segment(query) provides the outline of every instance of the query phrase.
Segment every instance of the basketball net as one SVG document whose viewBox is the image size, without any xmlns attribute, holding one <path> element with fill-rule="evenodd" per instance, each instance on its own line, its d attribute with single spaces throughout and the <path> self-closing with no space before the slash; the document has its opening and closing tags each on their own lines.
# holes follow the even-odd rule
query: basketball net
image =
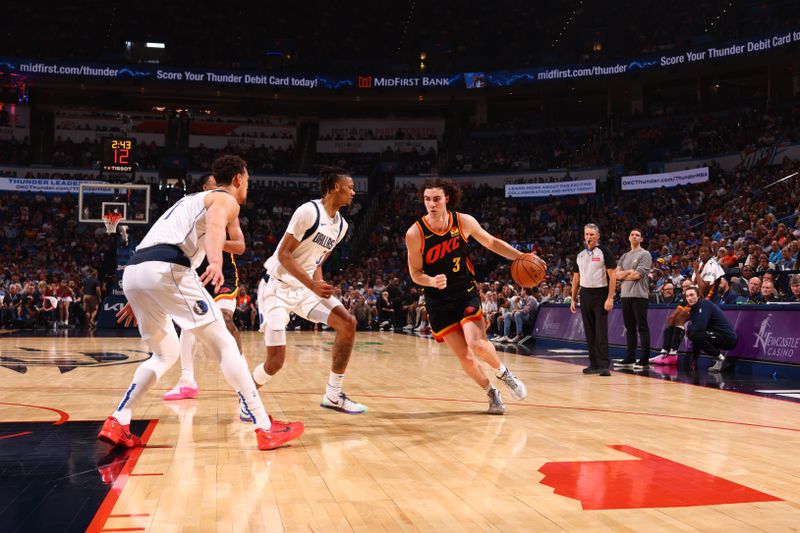
<svg viewBox="0 0 800 533">
<path fill-rule="evenodd" d="M 111 212 L 106 214 L 102 217 L 106 230 L 107 234 L 112 234 L 117 232 L 117 227 L 123 216 L 121 213 Z"/>
</svg>

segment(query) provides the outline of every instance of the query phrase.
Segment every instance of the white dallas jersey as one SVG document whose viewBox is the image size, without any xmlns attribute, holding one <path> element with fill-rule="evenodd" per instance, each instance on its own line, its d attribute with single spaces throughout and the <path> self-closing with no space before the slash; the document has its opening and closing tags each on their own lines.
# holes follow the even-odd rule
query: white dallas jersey
<svg viewBox="0 0 800 533">
<path fill-rule="evenodd" d="M 326 212 L 321 200 L 313 200 L 302 205 L 294 211 L 285 233 L 290 234 L 301 243 L 293 252 L 293 256 L 307 274 L 311 277 L 317 268 L 325 258 L 345 236 L 348 228 L 348 224 L 338 211 L 332 219 Z M 278 259 L 277 248 L 275 252 L 264 264 L 265 268 L 270 277 L 274 277 L 289 285 L 300 287 L 304 286 L 282 266 Z M 279 243 L 278 249 L 286 237 L 285 234 Z"/>
<path fill-rule="evenodd" d="M 191 261 L 192 269 L 199 267 L 205 256 L 204 242 L 206 230 L 206 215 L 205 196 L 212 193 L 219 193 L 228 194 L 227 191 L 218 190 L 205 191 L 185 196 L 171 207 L 155 222 L 137 248 L 138 250 L 160 244 L 166 244 L 177 245 Z"/>
</svg>

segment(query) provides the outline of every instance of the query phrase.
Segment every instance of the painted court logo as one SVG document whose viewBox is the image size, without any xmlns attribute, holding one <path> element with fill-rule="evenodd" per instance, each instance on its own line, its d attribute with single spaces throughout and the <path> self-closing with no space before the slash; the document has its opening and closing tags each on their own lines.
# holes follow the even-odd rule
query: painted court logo
<svg viewBox="0 0 800 533">
<path fill-rule="evenodd" d="M 193 307 L 194 313 L 200 315 L 204 315 L 208 312 L 209 308 L 208 304 L 204 301 L 200 300 L 195 303 Z"/>
<path fill-rule="evenodd" d="M 147 360 L 150 356 L 149 352 L 136 349 L 120 349 L 113 351 L 79 351 L 35 348 L 22 346 L 18 347 L 7 348 L 0 350 L 0 367 L 23 374 L 27 372 L 30 367 L 57 367 L 62 374 L 83 367 L 95 367 L 136 363 Z"/>
</svg>

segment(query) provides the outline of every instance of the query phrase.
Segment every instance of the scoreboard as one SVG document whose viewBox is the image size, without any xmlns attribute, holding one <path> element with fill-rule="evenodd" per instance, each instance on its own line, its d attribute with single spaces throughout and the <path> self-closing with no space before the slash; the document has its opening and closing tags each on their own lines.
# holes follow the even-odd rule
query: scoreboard
<svg viewBox="0 0 800 533">
<path fill-rule="evenodd" d="M 123 173 L 133 173 L 135 168 L 134 159 L 136 140 L 132 138 L 113 137 L 103 138 L 102 151 L 101 168 L 102 172 Z"/>
</svg>

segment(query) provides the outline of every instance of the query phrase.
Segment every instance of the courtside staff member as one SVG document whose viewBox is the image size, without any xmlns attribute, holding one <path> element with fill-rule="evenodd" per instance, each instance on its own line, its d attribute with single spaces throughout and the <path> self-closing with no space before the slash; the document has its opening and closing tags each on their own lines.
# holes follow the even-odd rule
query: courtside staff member
<svg viewBox="0 0 800 533">
<path fill-rule="evenodd" d="M 615 275 L 616 259 L 609 249 L 599 244 L 600 232 L 596 224 L 586 224 L 584 228 L 585 249 L 578 254 L 576 261 L 577 270 L 573 275 L 570 309 L 572 313 L 576 313 L 576 302 L 580 286 L 581 314 L 589 352 L 590 365 L 582 370 L 586 374 L 610 375 L 609 366 L 610 366 L 608 341 L 608 312 L 612 309 L 616 283 Z"/>
<path fill-rule="evenodd" d="M 652 261 L 650 253 L 641 246 L 643 238 L 641 231 L 637 228 L 630 230 L 629 239 L 631 249 L 620 257 L 618 266 L 616 270 L 616 279 L 621 281 L 621 299 L 624 323 L 627 334 L 627 353 L 625 359 L 618 363 L 620 367 L 641 369 L 649 367 L 650 337 L 649 326 L 647 320 L 649 297 L 648 275 L 651 269 Z M 640 360 L 636 361 L 637 334 L 640 341 Z"/>
</svg>

